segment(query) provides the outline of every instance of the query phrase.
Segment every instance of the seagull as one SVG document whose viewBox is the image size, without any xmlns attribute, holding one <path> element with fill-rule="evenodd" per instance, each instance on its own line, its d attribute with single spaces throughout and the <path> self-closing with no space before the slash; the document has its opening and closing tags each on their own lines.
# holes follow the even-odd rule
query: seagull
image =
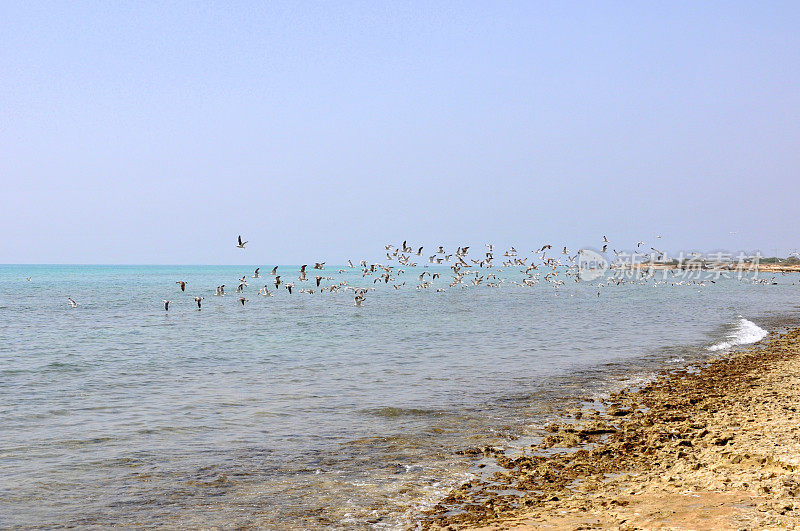
<svg viewBox="0 0 800 531">
<path fill-rule="evenodd" d="M 72 308 L 76 308 L 78 305 L 78 303 L 74 301 L 71 297 L 68 297 L 68 301 L 70 305 Z"/>
<path fill-rule="evenodd" d="M 286 289 L 288 290 L 289 294 L 292 294 L 292 290 L 294 286 L 294 283 L 287 283 L 289 284 L 285 284 Z"/>
<path fill-rule="evenodd" d="M 242 238 L 240 234 L 238 237 L 238 243 L 236 247 L 239 248 L 244 249 L 246 244 L 249 242 L 247 241 L 242 241 Z"/>
<path fill-rule="evenodd" d="M 315 263 L 314 268 L 315 269 L 322 270 L 325 264 L 325 262 L 320 262 L 322 263 Z"/>
<path fill-rule="evenodd" d="M 198 311 L 202 310 L 201 309 L 201 302 L 203 299 L 203 297 L 197 296 L 195 296 L 194 299 L 197 304 L 198 308 Z"/>
<path fill-rule="evenodd" d="M 275 283 L 276 289 L 281 283 L 281 279 L 280 281 L 281 276 L 279 275 L 277 275 L 274 280 L 274 285 Z"/>
<path fill-rule="evenodd" d="M 184 281 L 177 281 L 176 284 L 180 285 L 180 287 L 181 291 L 185 292 L 186 282 Z"/>
<path fill-rule="evenodd" d="M 644 242 L 643 241 L 639 241 L 638 243 L 637 241 L 637 248 L 644 244 Z"/>
<path fill-rule="evenodd" d="M 357 307 L 361 307 L 363 302 L 365 298 L 362 293 L 358 293 L 354 298 L 356 308 Z"/>
<path fill-rule="evenodd" d="M 259 275 L 260 267 L 255 269 L 254 274 L 252 277 L 253 278 L 260 278 L 260 273 Z"/>
<path fill-rule="evenodd" d="M 603 243 L 609 243 L 609 241 L 605 235 L 603 237 Z"/>
<path fill-rule="evenodd" d="M 243 297 L 241 297 L 238 299 L 240 303 L 244 306 L 246 302 L 250 301 L 249 300 Z"/>
<path fill-rule="evenodd" d="M 169 310 L 169 306 L 171 301 L 164 299 L 162 299 L 163 304 L 164 302 L 164 307 L 165 311 L 167 311 Z"/>
<path fill-rule="evenodd" d="M 276 266 L 272 269 L 271 274 L 272 275 L 276 275 L 277 273 L 278 266 Z"/>
<path fill-rule="evenodd" d="M 267 285 L 264 286 L 264 287 L 259 290 L 258 294 L 261 295 L 268 296 L 272 296 L 272 294 L 269 290 Z"/>
<path fill-rule="evenodd" d="M 30 282 L 32 278 L 33 277 L 28 277 L 27 276 L 26 281 Z"/>
</svg>

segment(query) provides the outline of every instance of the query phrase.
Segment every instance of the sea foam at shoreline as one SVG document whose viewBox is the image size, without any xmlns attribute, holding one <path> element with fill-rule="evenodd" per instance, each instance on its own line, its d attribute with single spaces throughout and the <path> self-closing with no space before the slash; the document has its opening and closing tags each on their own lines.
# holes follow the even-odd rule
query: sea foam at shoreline
<svg viewBox="0 0 800 531">
<path fill-rule="evenodd" d="M 740 317 L 735 327 L 729 334 L 726 340 L 707 347 L 708 351 L 717 351 L 727 349 L 736 346 L 755 343 L 763 339 L 769 333 L 751 321 L 742 317 Z"/>
</svg>

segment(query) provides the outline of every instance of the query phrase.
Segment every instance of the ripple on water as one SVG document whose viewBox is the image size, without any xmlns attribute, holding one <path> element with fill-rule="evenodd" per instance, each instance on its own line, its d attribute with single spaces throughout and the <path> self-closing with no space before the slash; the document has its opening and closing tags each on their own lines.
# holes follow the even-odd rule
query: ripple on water
<svg viewBox="0 0 800 531">
<path fill-rule="evenodd" d="M 713 288 L 714 298 L 690 290 L 666 291 L 648 286 L 623 286 L 598 299 L 595 290 L 578 283 L 557 296 L 542 286 L 526 289 L 513 286 L 432 294 L 377 285 L 363 308 L 355 310 L 350 293 L 289 296 L 284 290 L 269 298 L 252 297 L 247 309 L 236 307 L 236 297 L 212 298 L 215 286 L 253 273 L 251 267 L 49 267 L 25 274 L 16 266 L 0 266 L 0 346 L 0 420 L 7 429 L 0 433 L 0 477 L 12 479 L 13 487 L 0 481 L 0 521 L 10 526 L 133 526 L 342 528 L 401 525 L 451 487 L 471 477 L 472 468 L 455 450 L 503 442 L 506 437 L 535 436 L 534 426 L 559 414 L 565 404 L 602 393 L 662 367 L 701 363 L 707 346 L 722 342 L 740 314 L 765 329 L 762 313 L 785 307 L 797 313 L 796 292 L 789 286 L 756 287 L 723 278 Z M 177 278 L 189 279 L 190 292 L 208 295 L 202 312 L 196 312 L 191 296 L 175 291 Z M 51 293 L 77 293 L 80 306 L 73 311 Z M 19 280 L 32 275 L 50 288 L 45 291 Z M 349 270 L 344 275 L 351 286 L 362 282 L 360 273 Z M 162 297 L 173 301 L 168 315 L 159 305 Z M 793 322 L 773 312 L 769 322 Z"/>
</svg>

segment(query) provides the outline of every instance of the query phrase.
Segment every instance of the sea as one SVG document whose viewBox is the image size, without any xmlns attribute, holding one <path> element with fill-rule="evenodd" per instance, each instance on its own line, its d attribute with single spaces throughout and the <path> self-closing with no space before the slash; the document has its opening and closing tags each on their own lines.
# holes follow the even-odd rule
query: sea
<svg viewBox="0 0 800 531">
<path fill-rule="evenodd" d="M 484 282 L 452 285 L 452 271 L 444 266 L 399 268 L 389 283 L 358 268 L 326 265 L 322 271 L 308 268 L 308 281 L 299 281 L 298 265 L 279 266 L 283 284 L 275 288 L 270 264 L 262 264 L 259 278 L 253 278 L 256 265 L 212 266 L 0 265 L 0 528 L 83 527 L 254 527 L 270 529 L 414 529 L 424 512 L 453 487 L 479 474 L 479 468 L 459 451 L 483 445 L 518 447 L 572 404 L 651 378 L 660 371 L 703 363 L 707 358 L 763 339 L 767 332 L 795 325 L 800 317 L 800 275 L 786 274 L 758 283 L 749 278 L 679 279 L 668 273 L 614 283 L 611 270 L 590 281 L 524 284 L 522 268 L 483 269 Z M 353 288 L 369 288 L 360 307 L 355 305 Z M 241 294 L 235 292 L 242 276 L 248 281 Z M 226 296 L 214 295 L 220 284 L 226 284 Z M 267 284 L 272 296 L 257 294 Z M 185 293 L 176 282 L 186 281 Z"/>
</svg>

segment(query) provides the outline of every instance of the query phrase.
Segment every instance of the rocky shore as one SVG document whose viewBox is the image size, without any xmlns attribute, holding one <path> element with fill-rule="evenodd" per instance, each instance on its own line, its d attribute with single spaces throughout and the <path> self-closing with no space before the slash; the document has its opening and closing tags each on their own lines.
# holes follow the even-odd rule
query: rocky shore
<svg viewBox="0 0 800 531">
<path fill-rule="evenodd" d="M 468 455 L 492 457 L 499 470 L 457 488 L 427 514 L 421 525 L 430 529 L 490 528 L 617 529 L 788 529 L 800 526 L 800 328 L 772 335 L 757 346 L 709 361 L 702 367 L 666 372 L 642 387 L 620 391 L 593 408 L 573 409 L 562 422 L 547 426 L 539 444 L 526 448 L 521 455 L 508 455 L 501 449 L 488 447 L 465 450 Z"/>
</svg>

